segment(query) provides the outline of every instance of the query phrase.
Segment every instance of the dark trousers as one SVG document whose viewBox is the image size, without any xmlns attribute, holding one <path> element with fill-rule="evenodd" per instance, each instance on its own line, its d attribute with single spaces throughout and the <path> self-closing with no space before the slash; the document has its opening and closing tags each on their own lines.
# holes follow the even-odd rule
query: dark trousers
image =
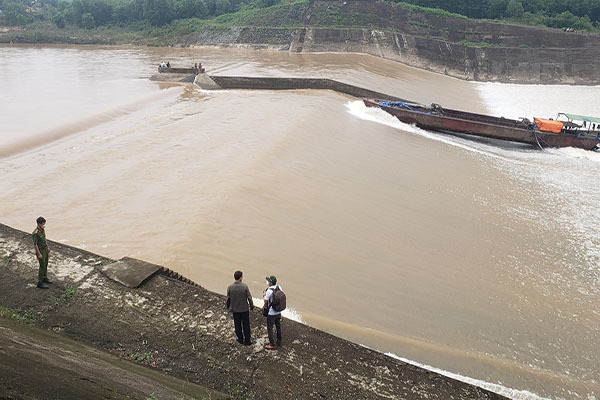
<svg viewBox="0 0 600 400">
<path fill-rule="evenodd" d="M 238 313 L 234 312 L 233 315 L 235 330 L 238 342 L 247 344 L 251 343 L 250 328 L 249 315 L 249 311 L 244 312 L 240 312 Z"/>
<path fill-rule="evenodd" d="M 42 283 L 44 279 L 47 279 L 48 254 L 48 253 L 47 249 L 44 249 L 40 248 L 39 250 L 42 256 L 42 260 L 38 258 L 39 265 L 38 276 L 38 283 Z"/>
<path fill-rule="evenodd" d="M 279 314 L 277 315 L 271 315 L 267 316 L 267 328 L 270 345 L 274 346 L 276 344 L 277 346 L 281 345 L 282 339 L 280 322 L 281 320 L 281 315 Z M 277 341 L 275 344 L 273 333 L 273 324 L 276 328 Z"/>
</svg>

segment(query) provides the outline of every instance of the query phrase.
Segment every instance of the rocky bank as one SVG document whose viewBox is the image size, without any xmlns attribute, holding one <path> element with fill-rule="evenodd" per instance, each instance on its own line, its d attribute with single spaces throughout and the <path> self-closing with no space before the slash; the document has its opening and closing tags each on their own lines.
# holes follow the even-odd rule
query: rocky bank
<svg viewBox="0 0 600 400">
<path fill-rule="evenodd" d="M 467 80 L 538 84 L 600 84 L 600 34 L 565 32 L 561 30 L 461 18 L 454 16 L 417 11 L 386 1 L 349 0 L 345 1 L 311 0 L 306 3 L 297 3 L 287 8 L 268 9 L 258 18 L 244 21 L 245 27 L 207 27 L 197 34 L 178 39 L 170 44 L 248 47 L 256 49 L 284 50 L 298 53 L 311 52 L 346 52 L 363 53 L 396 61 L 415 67 Z"/>
</svg>

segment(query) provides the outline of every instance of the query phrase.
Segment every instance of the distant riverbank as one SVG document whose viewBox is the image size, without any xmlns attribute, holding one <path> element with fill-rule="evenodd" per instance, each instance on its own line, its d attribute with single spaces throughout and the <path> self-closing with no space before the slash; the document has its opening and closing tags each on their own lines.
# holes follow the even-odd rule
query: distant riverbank
<svg viewBox="0 0 600 400">
<path fill-rule="evenodd" d="M 61 29 L 48 22 L 29 25 L 24 28 L 5 28 L 0 34 L 0 43 L 123 44 L 184 47 L 189 46 L 245 47 L 301 53 L 338 52 L 362 53 L 396 61 L 411 66 L 466 80 L 540 84 L 600 84 L 600 38 L 598 34 L 567 32 L 561 30 L 468 19 L 452 15 L 413 10 L 385 2 L 348 1 L 342 4 L 323 1 L 313 1 L 266 8 L 259 13 L 233 14 L 227 18 L 218 17 L 213 20 L 199 20 L 195 19 L 176 21 L 165 27 L 101 27 L 87 30 L 71 26 Z"/>
</svg>

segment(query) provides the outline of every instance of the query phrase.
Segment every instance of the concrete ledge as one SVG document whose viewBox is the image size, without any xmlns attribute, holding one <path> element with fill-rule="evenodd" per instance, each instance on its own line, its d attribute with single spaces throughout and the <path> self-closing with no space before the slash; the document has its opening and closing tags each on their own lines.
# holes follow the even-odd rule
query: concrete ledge
<svg viewBox="0 0 600 400">
<path fill-rule="evenodd" d="M 200 74 L 194 83 L 202 89 L 210 90 L 217 89 L 241 89 L 264 90 L 289 90 L 308 89 L 331 90 L 359 98 L 383 98 L 397 101 L 410 102 L 409 100 L 403 99 L 392 95 L 374 91 L 356 86 L 343 83 L 335 80 L 318 78 L 283 78 L 261 77 L 218 76 L 206 76 L 200 79 Z"/>
<path fill-rule="evenodd" d="M 165 72 L 163 73 L 158 73 L 151 76 L 149 80 L 160 82 L 187 82 L 192 83 L 195 76 L 195 74 L 187 74 L 175 73 Z"/>
<path fill-rule="evenodd" d="M 223 89 L 220 85 L 215 82 L 210 76 L 205 73 L 197 74 L 194 80 L 194 84 L 195 84 L 202 89 L 207 90 L 216 90 Z"/>
<path fill-rule="evenodd" d="M 145 281 L 161 270 L 160 266 L 132 258 L 125 257 L 114 263 L 99 267 L 100 270 L 109 278 L 129 288 L 137 288 Z"/>
</svg>

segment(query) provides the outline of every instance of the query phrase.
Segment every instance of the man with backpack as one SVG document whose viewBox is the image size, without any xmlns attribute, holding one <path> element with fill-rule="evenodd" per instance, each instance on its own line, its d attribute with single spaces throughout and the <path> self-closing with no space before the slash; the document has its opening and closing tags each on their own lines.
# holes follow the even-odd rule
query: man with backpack
<svg viewBox="0 0 600 400">
<path fill-rule="evenodd" d="M 281 312 L 286 308 L 286 300 L 285 295 L 281 289 L 277 284 L 277 278 L 274 276 L 268 276 L 266 279 L 269 286 L 264 293 L 264 308 L 268 310 L 267 316 L 267 329 L 269 340 L 269 344 L 265 346 L 265 350 L 276 350 L 278 346 L 281 346 L 282 338 L 280 320 L 281 322 Z M 275 343 L 273 332 L 273 324 L 276 328 L 276 336 L 277 340 Z"/>
</svg>

